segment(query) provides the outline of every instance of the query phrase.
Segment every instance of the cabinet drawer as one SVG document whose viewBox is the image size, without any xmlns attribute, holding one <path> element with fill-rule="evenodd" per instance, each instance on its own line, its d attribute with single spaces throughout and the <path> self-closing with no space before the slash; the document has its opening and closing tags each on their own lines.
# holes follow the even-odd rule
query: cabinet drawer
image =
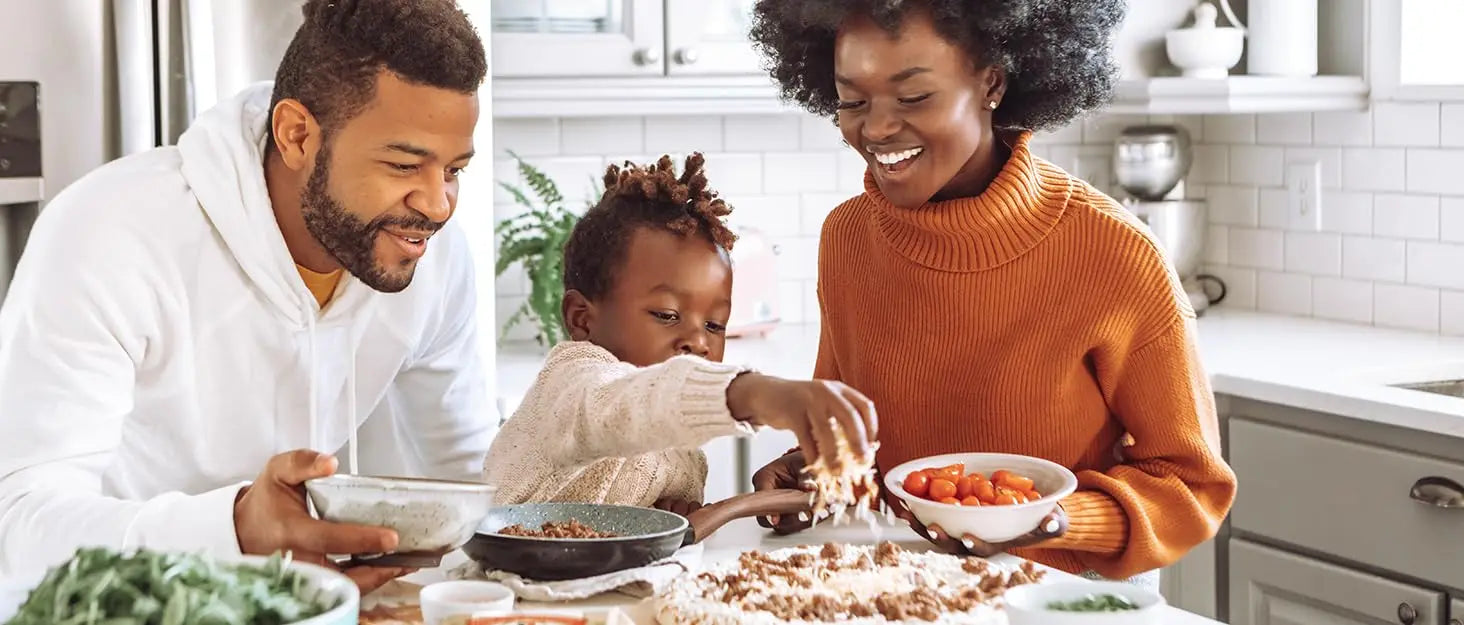
<svg viewBox="0 0 1464 625">
<path fill-rule="evenodd" d="M 1464 465 L 1234 418 L 1230 422 L 1231 463 L 1240 483 L 1231 519 L 1234 528 L 1451 587 L 1464 587 L 1464 539 L 1464 509 L 1435 507 L 1412 500 L 1409 492 L 1419 478 L 1440 477 L 1464 484 Z"/>
<path fill-rule="evenodd" d="M 1441 625 L 1444 621 L 1444 597 L 1442 593 L 1416 587 L 1233 538 L 1230 542 L 1230 624 L 1235 625 L 1371 625 L 1383 623 L 1409 623 L 1413 625 Z M 1412 616 L 1412 620 L 1403 620 L 1402 615 Z"/>
</svg>

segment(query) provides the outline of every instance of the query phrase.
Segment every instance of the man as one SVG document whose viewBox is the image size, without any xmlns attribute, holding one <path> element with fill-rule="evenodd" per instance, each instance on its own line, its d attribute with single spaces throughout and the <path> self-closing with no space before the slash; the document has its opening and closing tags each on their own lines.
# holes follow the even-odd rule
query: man
<svg viewBox="0 0 1464 625">
<path fill-rule="evenodd" d="M 355 448 L 357 427 L 386 436 L 360 442 L 395 447 L 399 469 L 433 477 L 477 479 L 495 427 L 475 339 L 474 271 L 462 231 L 446 225 L 455 208 L 459 173 L 473 155 L 472 137 L 479 111 L 476 92 L 487 71 L 483 43 L 453 0 L 310 0 L 272 85 L 256 86 L 199 117 L 176 145 L 114 161 L 59 194 L 36 223 L 0 316 L 0 576 L 26 574 L 64 560 L 80 545 L 260 554 L 286 549 L 303 558 L 390 551 L 399 539 L 388 529 L 333 525 L 309 517 L 301 482 L 335 471 L 334 451 Z M 373 588 L 405 570 L 357 568 L 346 571 L 365 589 Z"/>
</svg>

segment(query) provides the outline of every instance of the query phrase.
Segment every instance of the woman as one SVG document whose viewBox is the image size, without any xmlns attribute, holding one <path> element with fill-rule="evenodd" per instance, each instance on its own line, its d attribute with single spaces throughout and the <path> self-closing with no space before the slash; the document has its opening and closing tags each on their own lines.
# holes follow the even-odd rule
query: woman
<svg viewBox="0 0 1464 625">
<path fill-rule="evenodd" d="M 940 0 L 892 2 L 879 0 L 759 0 L 752 35 L 786 96 L 816 114 L 834 116 L 847 143 L 868 161 L 864 192 L 835 209 L 824 225 L 818 262 L 822 331 L 815 375 L 862 389 L 882 415 L 878 467 L 886 470 L 913 458 L 962 451 L 1009 452 L 1048 458 L 1075 470 L 1080 486 L 1033 534 L 1000 545 L 920 527 L 901 506 L 900 515 L 942 547 L 983 555 L 1009 551 L 1070 572 L 1124 579 L 1163 567 L 1214 535 L 1235 497 L 1235 475 L 1222 459 L 1213 395 L 1196 356 L 1194 315 L 1175 274 L 1146 228 L 1110 198 L 1029 152 L 1031 132 L 1065 125 L 1106 102 L 1115 77 L 1109 41 L 1123 14 L 1123 0 Z M 754 479 L 759 489 L 793 486 L 804 459 L 794 452 L 763 468 Z M 781 533 L 802 529 L 797 518 L 765 519 Z"/>
</svg>

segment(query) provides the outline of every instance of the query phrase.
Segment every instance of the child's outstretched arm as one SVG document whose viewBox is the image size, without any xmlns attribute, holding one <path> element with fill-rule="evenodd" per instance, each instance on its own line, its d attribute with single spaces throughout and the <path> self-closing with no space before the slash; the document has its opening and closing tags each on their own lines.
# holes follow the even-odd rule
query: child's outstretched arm
<svg viewBox="0 0 1464 625">
<path fill-rule="evenodd" d="M 836 450 L 836 441 L 842 438 L 857 457 L 865 454 L 878 430 L 872 404 L 856 392 L 838 383 L 788 381 L 752 373 L 738 366 L 712 362 L 692 356 L 679 356 L 653 366 L 639 368 L 616 359 L 610 352 L 587 342 L 556 345 L 520 408 L 499 434 L 487 461 L 491 465 L 531 448 L 539 461 L 555 466 L 581 466 L 602 458 L 634 456 L 664 449 L 697 447 L 717 437 L 752 432 L 751 425 L 765 425 L 794 432 L 805 451 Z"/>
</svg>

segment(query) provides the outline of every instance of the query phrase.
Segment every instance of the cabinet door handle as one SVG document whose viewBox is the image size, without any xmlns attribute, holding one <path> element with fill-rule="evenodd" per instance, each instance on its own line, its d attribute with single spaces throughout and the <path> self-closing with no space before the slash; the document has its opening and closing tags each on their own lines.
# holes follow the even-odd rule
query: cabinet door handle
<svg viewBox="0 0 1464 625">
<path fill-rule="evenodd" d="M 1444 508 L 1464 508 L 1464 486 L 1448 478 L 1437 476 L 1429 476 L 1417 480 L 1410 490 L 1409 496 L 1414 500 L 1421 503 Z"/>
<path fill-rule="evenodd" d="M 1397 611 L 1397 618 L 1402 625 L 1414 625 L 1418 616 L 1417 610 L 1410 603 L 1404 602 L 1399 604 Z"/>
<path fill-rule="evenodd" d="M 654 64 L 660 62 L 660 51 L 655 48 L 640 48 L 635 51 L 633 55 L 633 59 L 636 64 L 644 66 Z"/>
<path fill-rule="evenodd" d="M 677 50 L 674 56 L 676 63 L 683 65 L 688 65 L 695 64 L 699 58 L 699 54 L 695 48 L 682 48 Z"/>
</svg>

